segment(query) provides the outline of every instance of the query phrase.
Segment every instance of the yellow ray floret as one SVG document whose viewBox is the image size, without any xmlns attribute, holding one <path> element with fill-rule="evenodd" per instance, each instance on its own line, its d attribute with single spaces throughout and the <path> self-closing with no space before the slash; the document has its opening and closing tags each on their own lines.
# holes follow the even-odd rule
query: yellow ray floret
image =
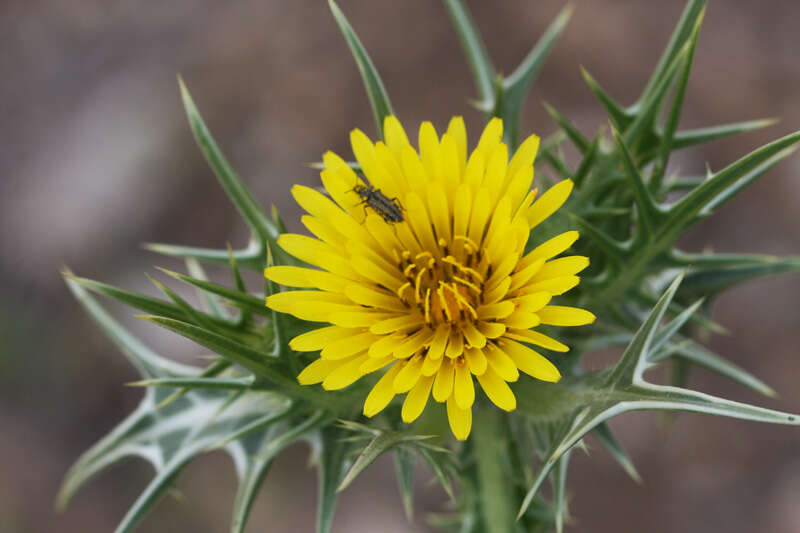
<svg viewBox="0 0 800 533">
<path fill-rule="evenodd" d="M 373 372 L 382 374 L 367 395 L 362 412 L 370 418 L 384 409 L 397 395 L 405 394 L 401 414 L 407 424 L 417 419 L 431 400 L 445 404 L 451 430 L 457 439 L 464 440 L 470 433 L 477 383 L 491 402 L 507 412 L 516 409 L 516 399 L 509 383 L 519 380 L 521 372 L 542 381 L 557 382 L 562 377 L 554 363 L 528 345 L 564 353 L 569 347 L 533 329 L 538 325 L 577 326 L 593 323 L 595 316 L 587 310 L 554 304 L 551 300 L 576 286 L 590 259 L 576 255 L 560 257 L 578 239 L 578 231 L 568 231 L 547 240 L 526 254 L 525 249 L 530 231 L 559 209 L 569 197 L 573 184 L 569 179 L 555 184 L 539 197 L 531 188 L 539 138 L 531 135 L 509 159 L 508 147 L 502 142 L 503 121 L 493 118 L 485 128 L 474 151 L 468 155 L 466 129 L 460 116 L 453 119 L 441 137 L 430 122 L 421 124 L 416 151 L 399 121 L 391 115 L 384 122 L 385 142 L 373 143 L 362 131 L 354 130 L 350 137 L 353 151 L 366 180 L 362 180 L 338 155 L 326 152 L 321 177 L 330 198 L 311 188 L 296 186 L 292 193 L 307 213 L 302 222 L 315 237 L 283 234 L 277 244 L 310 267 L 276 266 L 265 269 L 265 277 L 282 285 L 306 290 L 287 290 L 269 297 L 266 304 L 272 309 L 326 325 L 291 339 L 290 347 L 297 352 L 319 352 L 319 356 L 300 373 L 297 380 L 304 385 L 321 384 L 327 391 L 344 388 Z"/>
</svg>

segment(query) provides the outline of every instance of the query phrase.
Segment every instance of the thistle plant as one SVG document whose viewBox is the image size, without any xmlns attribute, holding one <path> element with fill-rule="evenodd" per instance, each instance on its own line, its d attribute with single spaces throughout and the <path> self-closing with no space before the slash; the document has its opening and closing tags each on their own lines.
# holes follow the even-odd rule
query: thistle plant
<svg viewBox="0 0 800 533">
<path fill-rule="evenodd" d="M 68 474 L 58 500 L 62 506 L 87 479 L 120 459 L 135 455 L 151 462 L 157 473 L 116 529 L 131 532 L 193 457 L 221 447 L 232 457 L 239 481 L 230 531 L 244 532 L 250 507 L 273 459 L 288 445 L 307 442 L 319 474 L 317 532 L 330 531 L 338 494 L 385 452 L 394 457 L 401 503 L 412 518 L 414 471 L 423 462 L 451 497 L 450 505 L 430 521 L 441 530 L 465 532 L 562 531 L 568 514 L 565 492 L 570 455 L 590 433 L 635 480 L 639 473 L 606 422 L 616 415 L 635 410 L 685 411 L 799 426 L 799 416 L 732 401 L 685 388 L 689 369 L 700 366 L 769 396 L 772 388 L 694 339 L 724 330 L 710 315 L 712 299 L 727 289 L 757 277 L 798 270 L 800 259 L 744 254 L 693 253 L 676 248 L 678 238 L 794 151 L 800 132 L 778 139 L 715 172 L 699 177 L 667 173 L 672 152 L 769 125 L 763 120 L 689 130 L 677 129 L 706 2 L 690 0 L 647 84 L 633 106 L 621 106 L 586 70 L 582 76 L 609 118 L 594 136 L 586 136 L 563 113 L 548 107 L 559 132 L 542 140 L 536 134 L 522 134 L 521 109 L 540 67 L 569 20 L 570 9 L 563 10 L 515 71 L 504 77 L 496 72 L 462 0 L 444 0 L 474 77 L 485 128 L 471 139 L 460 116 L 453 117 L 441 135 L 425 121 L 412 141 L 397 117 L 377 70 L 343 13 L 331 0 L 330 7 L 360 70 L 378 128 L 376 143 L 358 129 L 350 133 L 353 158 L 324 153 L 319 164 L 321 188 L 293 187 L 309 235 L 291 234 L 276 211 L 265 212 L 221 152 L 182 81 L 179 85 L 193 135 L 223 188 L 251 230 L 250 244 L 238 250 L 150 244 L 151 251 L 185 260 L 187 274 L 161 269 L 164 274 L 196 288 L 203 308 L 196 308 L 159 280 L 150 278 L 165 297 L 155 298 L 64 272 L 68 288 L 141 374 L 145 395 L 137 410 L 80 458 Z M 140 310 L 143 318 L 212 350 L 211 362 L 203 369 L 180 364 L 149 350 L 104 309 L 94 295 L 109 297 Z M 589 372 L 582 363 L 586 355 L 613 346 L 623 352 L 614 366 Z M 233 280 L 227 285 L 208 281 L 204 266 L 226 264 Z M 662 385 L 645 380 L 645 371 L 664 364 L 679 368 Z M 241 270 L 264 272 L 263 292 L 247 289 Z M 568 144 L 579 156 L 576 161 L 563 155 Z M 548 482 L 553 486 L 547 498 L 539 490 Z M 541 179 L 545 167 L 556 179 Z"/>
</svg>

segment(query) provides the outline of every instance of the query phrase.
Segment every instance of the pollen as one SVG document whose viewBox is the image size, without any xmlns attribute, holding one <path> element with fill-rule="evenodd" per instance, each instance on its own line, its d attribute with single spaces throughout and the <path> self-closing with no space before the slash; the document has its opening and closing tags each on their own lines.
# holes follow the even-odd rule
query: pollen
<svg viewBox="0 0 800 533">
<path fill-rule="evenodd" d="M 531 233 L 567 200 L 573 186 L 569 179 L 553 185 L 538 199 L 533 185 L 533 164 L 539 145 L 538 137 L 530 136 L 510 159 L 502 139 L 502 122 L 496 118 L 489 122 L 469 157 L 463 119 L 455 117 L 440 137 L 429 122 L 421 125 L 419 151 L 412 147 L 399 121 L 391 115 L 384 123 L 385 142 L 372 143 L 359 129 L 350 133 L 351 144 L 364 178 L 336 154 L 326 152 L 321 177 L 328 196 L 308 187 L 295 186 L 292 194 L 309 215 L 302 219 L 313 236 L 282 234 L 277 244 L 309 267 L 281 266 L 266 268 L 265 277 L 282 285 L 304 290 L 287 290 L 267 298 L 268 307 L 322 325 L 289 341 L 295 352 L 308 352 L 312 360 L 297 377 L 301 385 L 320 385 L 327 390 L 343 389 L 360 381 L 371 382 L 362 410 L 368 418 L 382 411 L 397 395 L 404 395 L 402 417 L 407 424 L 416 420 L 430 400 L 446 404 L 451 432 L 461 441 L 470 435 L 476 381 L 491 402 L 508 412 L 517 406 L 510 384 L 518 379 L 521 372 L 543 381 L 559 381 L 559 368 L 537 349 L 566 351 L 564 344 L 534 329 L 539 325 L 580 326 L 595 321 L 590 311 L 549 303 L 579 283 L 578 273 L 590 263 L 584 256 L 556 257 L 568 251 L 579 235 L 575 230 L 556 235 L 531 250 L 525 250 Z"/>
</svg>

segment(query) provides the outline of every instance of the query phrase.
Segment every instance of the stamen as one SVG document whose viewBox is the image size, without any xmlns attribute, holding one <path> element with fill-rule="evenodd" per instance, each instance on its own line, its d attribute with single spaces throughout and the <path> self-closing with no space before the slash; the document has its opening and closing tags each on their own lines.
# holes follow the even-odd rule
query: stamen
<svg viewBox="0 0 800 533">
<path fill-rule="evenodd" d="M 421 286 L 421 279 L 424 274 L 428 270 L 423 267 L 418 274 L 416 278 L 415 285 L 415 299 L 418 304 L 421 300 L 421 296 L 420 292 Z"/>
<path fill-rule="evenodd" d="M 467 280 L 464 279 L 457 276 L 453 276 L 453 280 L 462 284 L 473 290 L 479 296 L 482 292 L 481 288 Z"/>
<path fill-rule="evenodd" d="M 407 281 L 398 288 L 396 292 L 398 297 L 401 301 L 405 301 L 403 296 L 406 289 L 410 289 L 411 287 L 411 283 Z"/>
<path fill-rule="evenodd" d="M 447 317 L 447 322 L 453 322 L 453 317 L 449 308 L 446 298 L 444 294 L 444 285 L 441 281 L 438 290 L 437 288 L 437 293 L 441 302 L 441 306 L 445 313 Z"/>
<path fill-rule="evenodd" d="M 404 269 L 403 274 L 408 278 L 412 276 L 412 274 L 413 270 L 417 267 L 415 263 L 411 263 Z"/>
<path fill-rule="evenodd" d="M 425 319 L 426 323 L 431 324 L 430 310 L 431 306 L 430 304 L 431 294 L 431 290 L 429 287 L 426 291 L 424 307 L 424 311 Z"/>
</svg>

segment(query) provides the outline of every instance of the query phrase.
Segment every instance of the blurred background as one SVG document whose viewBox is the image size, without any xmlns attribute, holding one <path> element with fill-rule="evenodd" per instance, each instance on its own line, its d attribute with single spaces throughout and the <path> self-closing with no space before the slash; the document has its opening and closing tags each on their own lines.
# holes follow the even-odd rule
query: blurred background
<svg viewBox="0 0 800 533">
<path fill-rule="evenodd" d="M 137 405 L 142 391 L 122 386 L 137 376 L 72 299 L 58 273 L 64 263 L 81 275 L 156 294 L 144 276 L 154 265 L 179 266 L 139 248 L 143 241 L 213 246 L 242 245 L 247 234 L 194 145 L 179 101 L 175 73 L 182 73 L 217 140 L 264 206 L 274 202 L 294 230 L 298 212 L 287 191 L 291 183 L 317 184 L 318 177 L 305 164 L 329 148 L 349 156 L 348 131 L 357 126 L 374 135 L 374 125 L 357 70 L 323 0 L 120 2 L 90 0 L 4 0 L 0 5 L 0 393 L 0 532 L 110 532 L 152 474 L 145 462 L 129 461 L 99 476 L 79 492 L 66 513 L 51 511 L 61 477 L 75 458 Z M 800 429 L 684 414 L 667 429 L 654 414 L 635 414 L 612 421 L 643 476 L 643 488 L 633 483 L 599 447 L 590 445 L 591 456 L 575 453 L 568 485 L 574 532 L 800 532 Z M 707 161 L 715 170 L 755 147 L 800 127 L 799 3 L 792 0 L 711 2 L 698 46 L 682 124 L 684 128 L 766 117 L 781 117 L 779 125 L 681 154 L 675 165 L 688 173 L 702 173 Z M 554 129 L 540 102 L 549 101 L 591 135 L 606 120 L 580 76 L 581 64 L 626 105 L 639 93 L 681 12 L 684 2 L 604 2 L 576 0 L 573 19 L 542 71 L 526 108 L 523 131 L 547 135 Z M 466 102 L 476 94 L 447 16 L 440 2 L 344 0 L 340 3 L 379 68 L 399 116 L 410 130 L 427 118 L 442 128 L 450 116 L 463 113 L 474 133 L 481 118 Z M 780 397 L 770 399 L 698 370 L 690 385 L 704 391 L 784 410 L 799 411 L 800 278 L 783 276 L 744 285 L 716 302 L 715 318 L 732 332 L 712 339 L 709 346 L 773 385 Z M 798 155 L 777 167 L 685 239 L 685 248 L 791 254 L 800 251 Z M 192 463 L 178 481 L 181 498 L 168 497 L 138 531 L 227 531 L 236 480 L 228 457 L 217 452 Z M 380 461 L 343 494 L 334 527 L 336 532 L 428 531 L 424 516 L 441 505 L 443 497 L 420 476 L 415 523 L 405 522 L 390 462 Z M 255 505 L 248 531 L 311 531 L 315 501 L 314 472 L 306 468 L 307 450 L 298 445 L 277 460 Z M 469 2 L 499 70 L 510 72 L 564 5 L 561 0 L 519 1 Z M 193 361 L 200 349 L 133 319 L 131 310 L 109 305 L 127 325 L 168 356 Z"/>
</svg>

